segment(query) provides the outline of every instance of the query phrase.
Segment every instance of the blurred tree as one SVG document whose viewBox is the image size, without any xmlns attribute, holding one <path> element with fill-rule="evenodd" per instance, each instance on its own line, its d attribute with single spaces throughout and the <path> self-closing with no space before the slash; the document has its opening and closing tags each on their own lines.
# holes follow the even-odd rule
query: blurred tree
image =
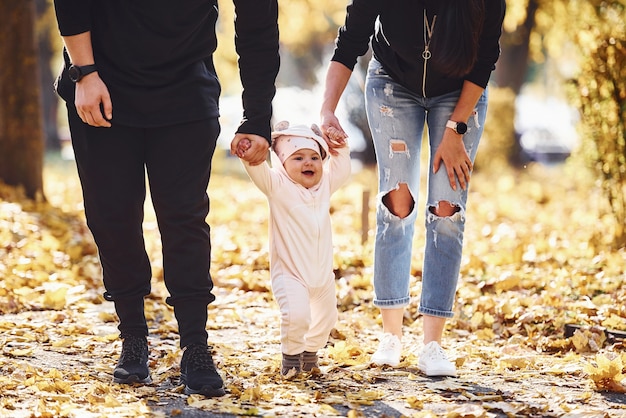
<svg viewBox="0 0 626 418">
<path fill-rule="evenodd" d="M 484 131 L 474 165 L 475 170 L 492 172 L 496 173 L 512 164 L 518 166 L 518 158 L 519 152 L 514 130 L 515 112 L 515 101 L 516 95 L 511 88 L 498 88 L 494 86 L 489 88 L 489 103 L 487 111 L 487 120 L 484 127 Z"/>
<path fill-rule="evenodd" d="M 347 1 L 339 2 L 332 0 L 291 0 L 279 2 L 279 20 L 282 66 L 277 83 L 283 83 L 288 85 L 309 88 L 317 83 L 317 72 L 324 63 L 325 56 L 332 47 L 338 28 L 344 21 Z M 218 37 L 218 48 L 215 59 L 216 67 L 226 93 L 236 92 L 241 88 L 238 81 L 237 58 L 234 46 L 234 8 L 231 0 L 219 0 L 220 16 L 217 27 Z M 283 65 L 289 62 L 294 65 Z"/>
<path fill-rule="evenodd" d="M 503 164 L 511 164 L 518 167 L 523 164 L 520 144 L 514 127 L 516 108 L 515 103 L 516 99 L 528 77 L 529 64 L 537 58 L 533 56 L 534 49 L 531 44 L 531 40 L 535 34 L 536 14 L 540 6 L 540 2 L 554 0 L 506 0 L 507 7 L 501 40 L 501 53 L 492 77 L 489 112 L 484 135 L 486 140 L 481 142 L 481 147 L 476 160 L 476 169 L 496 169 Z"/>
<path fill-rule="evenodd" d="M 281 32 L 281 42 L 284 46 L 285 52 L 294 60 L 299 71 L 297 78 L 303 88 L 310 87 L 318 82 L 317 78 L 319 67 L 325 67 L 329 55 L 333 48 L 338 27 L 343 24 L 345 17 L 345 7 L 349 1 L 319 0 L 291 0 L 280 3 L 279 25 Z M 284 73 L 285 81 L 289 82 L 288 75 Z"/>
<path fill-rule="evenodd" d="M 0 5 L 0 15 L 3 22 L 0 26 L 0 96 L 0 179 L 7 184 L 15 186 L 23 186 L 26 195 L 31 198 L 43 198 L 43 181 L 42 177 L 43 157 L 43 134 L 41 110 L 41 92 L 35 35 L 35 0 L 1 0 Z"/>
<path fill-rule="evenodd" d="M 612 214 L 615 219 L 615 229 L 613 233 L 613 245 L 617 248 L 626 247 L 626 42 L 626 0 L 562 0 L 552 5 L 551 16 L 558 16 L 558 23 L 551 33 L 551 38 L 547 45 L 550 52 L 556 56 L 562 51 L 565 44 L 574 43 L 577 53 L 579 68 L 572 81 L 572 98 L 579 108 L 582 115 L 581 135 L 583 139 L 582 149 L 583 155 L 596 171 L 601 181 L 603 191 L 608 200 Z"/>
<path fill-rule="evenodd" d="M 42 110 L 45 141 L 45 148 L 49 150 L 56 150 L 60 149 L 60 142 L 58 124 L 58 115 L 59 99 L 53 89 L 54 79 L 56 75 L 52 67 L 56 60 L 54 59 L 60 51 L 62 45 L 57 27 L 52 0 L 35 0 L 36 14 L 36 29 L 39 59 L 38 61 L 42 90 Z"/>
<path fill-rule="evenodd" d="M 501 53 L 492 78 L 498 87 L 511 89 L 515 95 L 519 94 L 522 86 L 526 80 L 529 60 L 531 51 L 530 46 L 531 35 L 535 26 L 535 16 L 539 6 L 539 0 L 507 0 L 507 7 L 501 40 Z"/>
</svg>

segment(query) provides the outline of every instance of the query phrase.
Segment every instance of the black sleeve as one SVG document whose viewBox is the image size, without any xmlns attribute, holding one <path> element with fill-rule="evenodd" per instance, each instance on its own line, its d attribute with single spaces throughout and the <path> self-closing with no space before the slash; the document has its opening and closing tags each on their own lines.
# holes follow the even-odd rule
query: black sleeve
<svg viewBox="0 0 626 418">
<path fill-rule="evenodd" d="M 275 80 L 278 73 L 280 63 L 279 52 L 278 5 L 277 0 L 234 0 L 235 8 L 235 45 L 239 60 L 239 71 L 243 88 L 242 99 L 244 112 L 242 121 L 236 132 L 243 133 L 261 135 L 271 143 L 271 129 L 272 101 L 275 94 Z"/>
<path fill-rule="evenodd" d="M 371 37 L 374 33 L 375 23 L 381 9 L 381 1 L 361 0 L 354 0 L 351 4 L 347 6 L 346 17 L 344 25 L 339 28 L 335 51 L 331 60 L 339 62 L 352 70 L 356 64 L 358 57 L 363 55 L 368 51 Z"/>
<path fill-rule="evenodd" d="M 464 78 L 483 88 L 487 86 L 491 73 L 495 68 L 495 64 L 500 55 L 500 40 L 506 5 L 505 0 L 487 0 L 485 4 L 486 13 L 483 28 L 479 42 L 478 59 L 473 70 Z"/>
<path fill-rule="evenodd" d="M 91 5 L 91 0 L 54 0 L 54 3 L 58 26 L 61 36 L 71 36 L 90 31 L 91 29 L 91 17 L 90 13 Z"/>
</svg>

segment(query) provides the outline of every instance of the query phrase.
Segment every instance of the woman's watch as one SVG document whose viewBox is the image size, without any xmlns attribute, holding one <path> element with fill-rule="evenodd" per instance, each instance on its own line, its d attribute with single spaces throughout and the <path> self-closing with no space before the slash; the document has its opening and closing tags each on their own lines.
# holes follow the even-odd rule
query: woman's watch
<svg viewBox="0 0 626 418">
<path fill-rule="evenodd" d="M 463 122 L 458 122 L 450 120 L 448 120 L 445 127 L 453 129 L 456 133 L 462 135 L 466 133 L 468 129 L 468 128 L 467 124 Z"/>
</svg>

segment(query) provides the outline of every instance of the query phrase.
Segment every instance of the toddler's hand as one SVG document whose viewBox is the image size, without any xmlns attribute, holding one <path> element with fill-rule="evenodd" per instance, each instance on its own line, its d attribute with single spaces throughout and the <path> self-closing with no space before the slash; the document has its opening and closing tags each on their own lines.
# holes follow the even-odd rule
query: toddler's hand
<svg viewBox="0 0 626 418">
<path fill-rule="evenodd" d="M 238 142 L 237 147 L 236 153 L 239 158 L 243 158 L 246 151 L 251 148 L 251 142 L 249 139 L 245 138 Z"/>
<path fill-rule="evenodd" d="M 338 120 L 333 112 L 322 112 L 322 117 L 321 130 L 328 145 L 331 155 L 339 155 L 336 149 L 344 147 L 347 145 L 346 140 L 348 136 L 342 128 Z"/>
<path fill-rule="evenodd" d="M 326 134 L 330 140 L 340 146 L 341 146 L 346 143 L 345 142 L 346 137 L 347 139 L 347 134 L 344 132 L 332 126 L 326 130 Z"/>
<path fill-rule="evenodd" d="M 348 136 L 343 131 L 336 128 L 331 126 L 325 130 L 325 135 L 323 136 L 329 148 L 330 154 L 335 156 L 339 154 L 337 149 L 345 147 L 347 144 L 346 140 Z"/>
</svg>

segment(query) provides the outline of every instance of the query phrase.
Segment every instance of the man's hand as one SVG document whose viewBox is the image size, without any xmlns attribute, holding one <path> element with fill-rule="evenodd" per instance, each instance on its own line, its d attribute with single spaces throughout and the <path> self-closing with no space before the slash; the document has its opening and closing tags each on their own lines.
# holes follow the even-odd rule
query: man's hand
<svg viewBox="0 0 626 418">
<path fill-rule="evenodd" d="M 266 161 L 269 147 L 269 143 L 264 137 L 253 134 L 249 134 L 237 133 L 231 143 L 231 154 L 239 157 L 253 166 L 258 165 Z"/>
<path fill-rule="evenodd" d="M 82 121 L 94 127 L 111 127 L 110 121 L 112 118 L 112 105 L 110 95 L 108 89 L 97 73 L 95 72 L 84 76 L 80 81 L 76 83 L 75 101 L 75 105 L 78 114 Z"/>
</svg>

